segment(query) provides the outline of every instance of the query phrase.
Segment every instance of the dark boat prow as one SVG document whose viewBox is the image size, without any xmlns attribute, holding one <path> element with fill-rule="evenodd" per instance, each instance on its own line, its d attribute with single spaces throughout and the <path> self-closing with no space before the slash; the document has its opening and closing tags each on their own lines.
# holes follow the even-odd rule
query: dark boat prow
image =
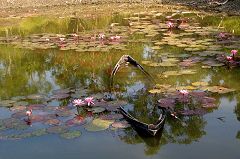
<svg viewBox="0 0 240 159">
<path fill-rule="evenodd" d="M 124 107 L 120 107 L 119 109 L 121 114 L 125 117 L 125 118 L 132 126 L 137 132 L 143 135 L 150 136 L 154 136 L 163 129 L 165 123 L 166 115 L 167 114 L 165 108 L 162 108 L 162 115 L 161 113 L 156 123 L 152 124 L 148 124 L 143 122 L 141 122 L 132 116 L 127 112 L 122 108 Z"/>
</svg>

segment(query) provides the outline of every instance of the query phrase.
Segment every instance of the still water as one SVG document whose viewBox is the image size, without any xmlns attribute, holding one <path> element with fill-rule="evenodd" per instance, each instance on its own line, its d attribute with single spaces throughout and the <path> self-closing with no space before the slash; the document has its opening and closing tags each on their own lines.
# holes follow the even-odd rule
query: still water
<svg viewBox="0 0 240 159">
<path fill-rule="evenodd" d="M 225 18 L 221 23 L 222 17 L 190 12 L 166 13 L 155 11 L 130 14 L 124 14 L 116 13 L 112 15 L 90 19 L 85 19 L 76 17 L 57 19 L 50 18 L 43 16 L 37 17 L 23 18 L 19 24 L 1 29 L 0 62 L 0 99 L 1 103 L 0 112 L 0 159 L 29 158 L 122 158 L 160 158 L 164 159 L 195 158 L 223 158 L 236 159 L 240 157 L 239 147 L 240 143 L 240 103 L 239 88 L 240 72 L 239 68 L 229 68 L 215 59 L 219 55 L 228 53 L 233 49 L 239 50 L 240 46 L 239 37 L 231 35 L 228 39 L 219 39 L 218 34 L 226 29 L 223 25 L 228 25 L 227 20 L 233 21 L 233 29 L 239 22 L 239 17 L 233 17 Z M 207 97 L 215 98 L 213 108 L 201 108 L 205 113 L 185 114 L 180 112 L 185 106 L 176 107 L 180 120 L 186 122 L 186 127 L 170 116 L 168 116 L 163 133 L 153 138 L 140 136 L 130 127 L 123 129 L 118 129 L 110 127 L 100 131 L 90 131 L 96 128 L 86 126 L 93 120 L 107 114 L 116 114 L 112 111 L 96 113 L 90 117 L 84 113 L 85 123 L 69 126 L 69 120 L 73 119 L 77 111 L 71 104 L 72 99 L 93 96 L 95 100 L 113 96 L 116 105 L 121 105 L 120 100 L 129 105 L 134 113 L 142 120 L 148 121 L 146 114 L 154 110 L 151 105 L 155 105 L 157 100 L 168 97 L 172 92 L 180 89 L 186 89 L 190 91 L 205 91 Z M 114 93 L 109 93 L 110 74 L 112 69 L 120 57 L 125 54 L 129 54 L 135 59 L 153 76 L 156 84 L 162 84 L 153 90 L 155 84 L 147 79 L 139 70 L 130 66 L 121 68 L 114 79 Z M 184 22 L 180 25 L 181 29 L 167 29 L 166 15 L 174 19 L 182 18 Z M 23 114 L 30 105 L 33 109 L 33 113 L 36 117 L 30 126 L 25 124 L 26 118 Z M 68 131 L 76 131 L 75 137 L 62 135 Z M 110 39 L 116 35 L 122 37 L 119 39 Z M 100 39 L 100 34 L 104 34 L 106 36 Z M 60 126 L 58 130 L 50 128 Z M 56 112 L 59 116 L 52 117 Z M 42 115 L 48 119 L 42 119 Z M 63 94 L 68 96 L 62 97 Z"/>
</svg>

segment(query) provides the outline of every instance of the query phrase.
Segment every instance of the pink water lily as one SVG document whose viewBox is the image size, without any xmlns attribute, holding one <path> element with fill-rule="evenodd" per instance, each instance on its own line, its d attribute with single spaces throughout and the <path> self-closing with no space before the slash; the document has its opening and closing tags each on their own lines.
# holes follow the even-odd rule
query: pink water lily
<svg viewBox="0 0 240 159">
<path fill-rule="evenodd" d="M 173 28 L 174 26 L 174 24 L 170 21 L 168 21 L 167 24 L 168 28 Z"/>
<path fill-rule="evenodd" d="M 85 97 L 85 102 L 87 102 L 87 105 L 90 106 L 96 104 L 92 101 L 94 101 L 93 97 L 87 97 L 86 99 Z"/>
<path fill-rule="evenodd" d="M 26 116 L 30 117 L 32 114 L 32 109 L 28 110 L 27 110 L 25 114 L 26 114 Z"/>
<path fill-rule="evenodd" d="M 74 99 L 76 100 L 72 100 L 74 101 L 72 102 L 74 106 L 81 106 L 85 105 L 85 102 L 81 99 Z"/>
<path fill-rule="evenodd" d="M 229 61 L 233 60 L 233 57 L 231 56 L 226 56 L 227 60 Z"/>
<path fill-rule="evenodd" d="M 104 39 L 105 38 L 105 34 L 101 33 L 98 35 L 99 40 L 100 39 Z"/>
<path fill-rule="evenodd" d="M 190 93 L 186 90 L 179 90 L 180 94 L 184 95 L 188 95 Z"/>
<path fill-rule="evenodd" d="M 62 37 L 58 39 L 61 41 L 62 42 L 66 39 Z"/>
<path fill-rule="evenodd" d="M 121 39 L 121 36 L 115 35 L 117 36 L 111 36 L 110 39 L 113 40 L 117 40 Z"/>
<path fill-rule="evenodd" d="M 231 50 L 232 57 L 233 56 L 235 55 L 239 52 L 236 50 Z"/>
</svg>

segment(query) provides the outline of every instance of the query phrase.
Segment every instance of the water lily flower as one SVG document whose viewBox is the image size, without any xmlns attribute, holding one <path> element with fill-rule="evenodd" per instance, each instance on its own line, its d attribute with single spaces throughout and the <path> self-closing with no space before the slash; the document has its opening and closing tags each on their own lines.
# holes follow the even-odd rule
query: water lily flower
<svg viewBox="0 0 240 159">
<path fill-rule="evenodd" d="M 61 41 L 62 42 L 66 39 L 62 37 L 58 39 Z"/>
<path fill-rule="evenodd" d="M 73 103 L 74 106 L 81 106 L 85 105 L 85 102 L 81 99 L 74 99 L 72 103 Z"/>
<path fill-rule="evenodd" d="M 121 39 L 121 36 L 115 35 L 117 36 L 111 36 L 110 39 L 113 40 L 117 40 Z"/>
<path fill-rule="evenodd" d="M 98 35 L 99 40 L 100 39 L 104 39 L 105 38 L 105 34 L 101 33 Z"/>
<path fill-rule="evenodd" d="M 180 94 L 182 94 L 184 97 L 184 95 L 188 95 L 190 93 L 186 90 L 179 90 Z"/>
<path fill-rule="evenodd" d="M 218 34 L 218 37 L 221 38 L 225 38 L 226 34 L 222 32 Z"/>
<path fill-rule="evenodd" d="M 44 39 L 47 41 L 50 41 L 50 39 L 48 38 Z"/>
<path fill-rule="evenodd" d="M 25 112 L 27 113 L 25 113 L 29 118 L 32 114 L 32 109 L 31 109 Z"/>
<path fill-rule="evenodd" d="M 74 37 L 78 37 L 78 34 L 75 33 L 71 35 Z"/>
<path fill-rule="evenodd" d="M 234 56 L 239 52 L 236 50 L 231 50 L 232 57 L 233 56 Z"/>
<path fill-rule="evenodd" d="M 87 102 L 87 105 L 90 106 L 93 104 L 94 106 L 94 104 L 93 100 L 94 102 L 93 97 L 87 97 L 86 99 L 85 97 L 85 102 Z"/>
<path fill-rule="evenodd" d="M 226 56 L 227 60 L 229 61 L 233 60 L 233 57 L 231 56 Z"/>
<path fill-rule="evenodd" d="M 172 22 L 168 21 L 167 24 L 168 28 L 173 28 L 174 26 L 174 24 Z"/>
</svg>

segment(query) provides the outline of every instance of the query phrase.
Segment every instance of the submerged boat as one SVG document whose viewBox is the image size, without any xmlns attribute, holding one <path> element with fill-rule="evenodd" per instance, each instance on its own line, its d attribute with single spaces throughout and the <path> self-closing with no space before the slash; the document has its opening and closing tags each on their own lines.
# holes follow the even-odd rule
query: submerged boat
<svg viewBox="0 0 240 159">
<path fill-rule="evenodd" d="M 156 122 L 152 124 L 148 124 L 140 121 L 134 117 L 126 111 L 125 111 L 123 107 L 119 107 L 120 112 L 129 123 L 135 130 L 141 134 L 143 134 L 149 136 L 154 136 L 163 129 L 164 126 L 167 113 L 165 108 L 158 108 L 162 110 L 162 112 L 159 117 L 157 121 Z"/>
<path fill-rule="evenodd" d="M 163 129 L 166 118 L 167 113 L 165 108 L 158 107 L 161 111 L 158 118 L 155 123 L 151 124 L 149 124 L 140 121 L 134 117 L 126 111 L 125 111 L 123 107 L 119 107 L 121 108 L 117 108 L 121 111 L 120 112 L 133 128 L 139 133 L 146 136 L 154 136 Z M 120 68 L 121 67 L 126 65 L 129 64 L 133 65 L 133 66 L 138 68 L 147 76 L 149 80 L 154 82 L 154 80 L 152 76 L 134 59 L 131 56 L 127 55 L 123 55 L 117 63 L 114 68 L 111 74 L 111 78 L 110 87 L 114 86 L 113 85 L 113 79 L 115 75 Z"/>
</svg>

